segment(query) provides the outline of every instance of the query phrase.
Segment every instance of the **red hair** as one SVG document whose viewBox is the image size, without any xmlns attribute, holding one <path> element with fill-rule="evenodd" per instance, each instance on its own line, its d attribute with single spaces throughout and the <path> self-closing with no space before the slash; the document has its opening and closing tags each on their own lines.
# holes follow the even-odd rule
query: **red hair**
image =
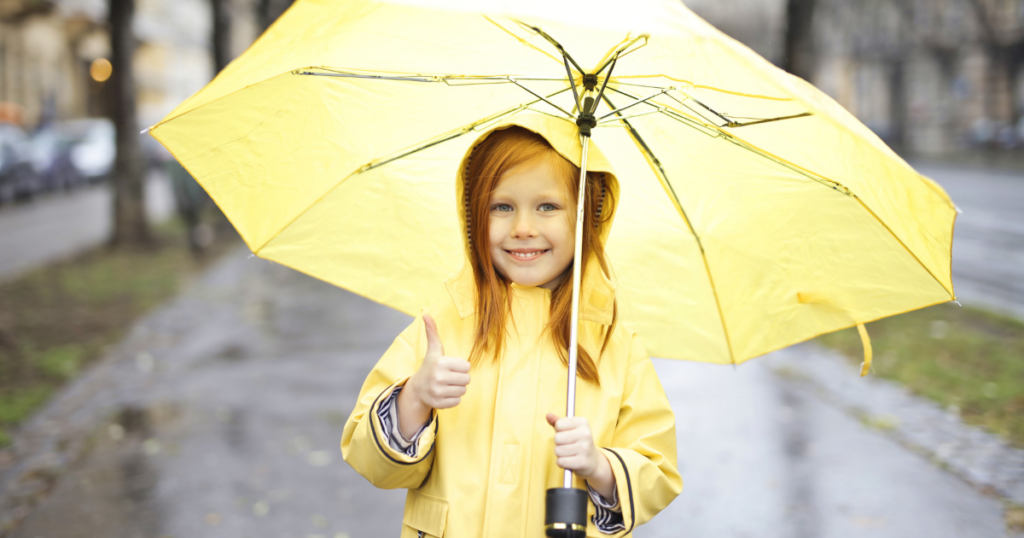
<svg viewBox="0 0 1024 538">
<path fill-rule="evenodd" d="M 569 211 L 570 225 L 574 227 L 579 188 L 580 169 L 554 150 L 543 137 L 522 127 L 514 126 L 493 132 L 474 148 L 467 162 L 464 180 L 468 257 L 473 268 L 476 288 L 477 331 L 469 361 L 475 364 L 485 352 L 491 352 L 496 362 L 503 353 L 506 322 L 510 311 L 509 281 L 495 269 L 489 247 L 489 210 L 491 197 L 504 175 L 518 166 L 536 159 L 548 159 L 562 184 Z M 600 207 L 613 208 L 612 191 L 605 189 L 602 173 L 588 172 L 586 181 L 585 216 L 582 257 L 584 272 L 592 256 L 597 261 L 602 272 L 609 274 L 600 232 L 611 221 L 610 210 L 597 214 Z M 562 361 L 567 364 L 571 320 L 572 278 L 565 278 L 552 292 L 548 325 Z M 599 384 L 596 360 L 579 345 L 577 373 L 580 378 Z M 599 353 L 605 349 L 617 316 L 617 305 L 613 305 L 613 320 L 606 330 Z M 574 261 L 565 270 L 572 272 Z"/>
</svg>

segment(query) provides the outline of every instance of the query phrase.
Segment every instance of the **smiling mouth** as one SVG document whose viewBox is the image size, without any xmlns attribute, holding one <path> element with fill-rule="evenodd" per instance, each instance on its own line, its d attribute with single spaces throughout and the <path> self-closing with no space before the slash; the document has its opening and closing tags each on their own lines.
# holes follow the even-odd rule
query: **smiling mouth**
<svg viewBox="0 0 1024 538">
<path fill-rule="evenodd" d="M 516 250 L 518 251 L 507 250 L 505 251 L 509 254 L 515 259 L 523 261 L 530 261 L 535 259 L 548 252 L 548 248 L 543 250 Z"/>
</svg>

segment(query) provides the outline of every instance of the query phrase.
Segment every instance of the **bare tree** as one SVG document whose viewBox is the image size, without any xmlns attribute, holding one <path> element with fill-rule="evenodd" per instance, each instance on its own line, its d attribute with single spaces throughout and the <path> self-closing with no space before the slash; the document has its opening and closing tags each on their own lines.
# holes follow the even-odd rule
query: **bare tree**
<svg viewBox="0 0 1024 538">
<path fill-rule="evenodd" d="M 257 4 L 258 18 L 261 29 L 264 31 L 282 14 L 291 6 L 294 0 L 258 0 Z"/>
<path fill-rule="evenodd" d="M 814 67 L 813 18 L 816 0 L 787 0 L 784 61 L 783 69 L 806 80 L 810 80 Z"/>
<path fill-rule="evenodd" d="M 1021 65 L 1024 61 L 1024 34 L 1019 27 L 1008 29 L 999 27 L 998 22 L 1008 20 L 997 13 L 1000 4 L 982 0 L 968 0 L 980 28 L 980 36 L 988 57 L 988 66 L 984 106 L 986 115 L 991 118 L 999 117 L 996 102 L 998 93 L 1005 92 L 1008 98 L 1009 120 L 1015 123 L 1021 118 L 1021 112 L 1016 93 L 1016 84 Z"/>
<path fill-rule="evenodd" d="M 223 70 L 231 60 L 230 43 L 230 37 L 231 21 L 229 9 L 229 0 L 210 0 L 212 11 L 212 45 L 215 69 L 217 73 Z"/>
<path fill-rule="evenodd" d="M 111 242 L 114 246 L 123 247 L 147 246 L 151 244 L 151 235 L 148 227 L 144 202 L 144 185 L 145 163 L 139 139 L 132 60 L 135 49 L 135 40 L 132 30 L 134 0 L 109 0 L 108 9 L 110 31 L 112 75 L 109 81 L 110 110 L 116 130 L 116 157 L 112 177 L 114 192 L 114 227 Z"/>
</svg>

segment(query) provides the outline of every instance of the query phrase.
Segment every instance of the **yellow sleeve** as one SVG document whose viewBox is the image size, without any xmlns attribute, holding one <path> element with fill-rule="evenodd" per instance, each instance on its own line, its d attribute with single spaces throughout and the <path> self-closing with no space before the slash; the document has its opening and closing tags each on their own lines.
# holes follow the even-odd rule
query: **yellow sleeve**
<svg viewBox="0 0 1024 538">
<path fill-rule="evenodd" d="M 626 529 L 609 536 L 623 536 L 632 532 L 637 526 L 647 522 L 672 502 L 682 489 L 682 480 L 677 468 L 676 434 L 674 415 L 652 363 L 635 334 L 631 343 L 630 362 L 627 372 L 621 406 L 612 446 L 603 449 L 612 467 L 616 480 L 616 488 Z"/>
<path fill-rule="evenodd" d="M 437 412 L 433 411 L 430 421 L 417 442 L 416 457 L 410 457 L 392 448 L 388 442 L 378 412 L 381 403 L 396 386 L 403 385 L 422 363 L 422 353 L 418 352 L 420 340 L 425 338 L 422 318 L 418 318 L 398 336 L 367 377 L 361 389 L 357 403 L 346 423 L 341 442 L 342 457 L 360 474 L 377 487 L 386 489 L 403 488 L 418 488 L 429 474 L 434 458 L 434 443 L 438 425 Z"/>
</svg>

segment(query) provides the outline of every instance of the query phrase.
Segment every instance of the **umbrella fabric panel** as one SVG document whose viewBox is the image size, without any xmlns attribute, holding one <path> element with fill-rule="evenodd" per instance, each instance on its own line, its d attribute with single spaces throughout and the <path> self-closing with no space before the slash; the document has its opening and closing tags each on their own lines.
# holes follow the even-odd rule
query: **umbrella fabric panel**
<svg viewBox="0 0 1024 538">
<path fill-rule="evenodd" d="M 525 74 L 564 77 L 565 72 L 560 57 L 553 59 L 521 43 L 483 16 L 357 0 L 302 0 L 297 2 L 244 53 L 224 70 L 208 85 L 176 108 L 167 118 L 172 118 L 244 88 L 295 69 L 316 66 L 378 73 L 495 75 L 500 74 Z"/>
<path fill-rule="evenodd" d="M 779 156 L 799 167 L 839 183 L 855 194 L 906 246 L 952 296 L 952 285 L 950 267 L 951 252 L 950 248 L 955 208 L 944 191 L 933 183 L 924 179 L 900 158 L 888 151 L 879 151 L 876 144 L 864 137 L 852 135 L 850 129 L 819 115 L 810 117 L 726 130 L 743 140 L 773 155 Z"/>
<path fill-rule="evenodd" d="M 620 185 L 620 198 L 613 228 L 607 243 L 607 251 L 616 286 L 620 318 L 643 336 L 645 348 L 652 356 L 728 364 L 732 360 L 715 299 L 697 243 L 640 150 L 621 126 L 595 129 L 593 144 L 599 146 L 615 168 Z"/>
<path fill-rule="evenodd" d="M 476 137 L 470 134 L 366 172 L 353 175 L 330 191 L 265 246 L 259 256 L 302 270 L 311 275 L 412 315 L 418 315 L 423 308 L 450 301 L 443 282 L 461 269 L 465 259 L 460 227 L 458 222 L 454 183 L 457 163 Z"/>
<path fill-rule="evenodd" d="M 532 97 L 513 85 L 491 85 L 452 88 L 442 84 L 304 76 L 287 73 L 230 95 L 154 128 L 153 133 L 209 192 L 254 252 L 259 252 L 263 245 L 324 194 L 362 166 L 419 145 L 499 111 L 527 102 Z M 401 128 L 372 128 L 376 125 L 401 125 Z M 408 103 L 424 103 L 410 107 Z"/>
<path fill-rule="evenodd" d="M 636 119 L 634 125 L 664 166 L 667 176 L 702 243 L 734 355 L 737 362 L 834 330 L 950 299 L 949 294 L 858 200 L 748 150 L 705 135 L 679 123 L 651 116 Z"/>
<path fill-rule="evenodd" d="M 879 217 L 947 290 L 950 299 L 953 295 L 950 267 L 952 230 L 956 209 L 944 191 L 931 181 L 924 180 L 869 129 L 831 98 L 807 82 L 781 71 L 753 52 L 734 46 L 730 52 L 752 67 L 761 79 L 773 82 L 785 93 L 805 104 L 815 116 L 730 130 L 734 134 L 765 150 L 817 174 L 838 182 L 850 189 Z M 725 47 L 724 41 L 715 46 Z"/>
</svg>

